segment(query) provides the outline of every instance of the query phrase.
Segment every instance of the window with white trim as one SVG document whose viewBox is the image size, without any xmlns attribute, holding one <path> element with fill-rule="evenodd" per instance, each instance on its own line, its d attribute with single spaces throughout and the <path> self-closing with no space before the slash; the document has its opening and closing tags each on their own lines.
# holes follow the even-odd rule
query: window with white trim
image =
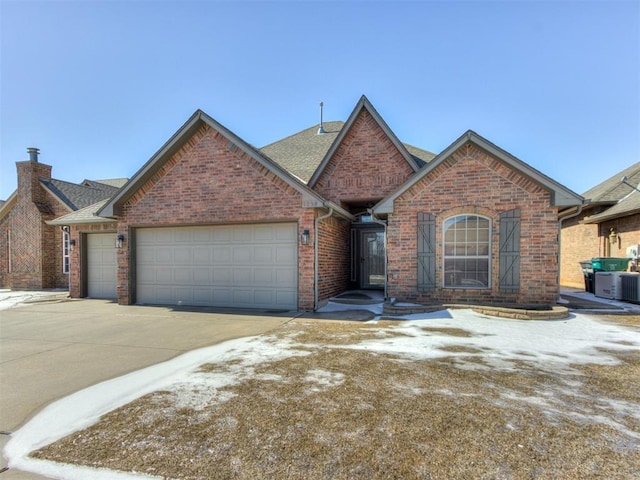
<svg viewBox="0 0 640 480">
<path fill-rule="evenodd" d="M 64 230 L 62 232 L 62 259 L 63 273 L 67 274 L 69 273 L 70 251 L 70 235 L 68 231 Z"/>
<path fill-rule="evenodd" d="M 11 235 L 11 231 L 9 228 L 7 231 L 7 261 L 8 273 L 12 273 L 12 250 Z"/>
<path fill-rule="evenodd" d="M 444 220 L 444 288 L 490 288 L 490 237 L 491 223 L 490 219 L 475 215 L 460 215 Z"/>
</svg>

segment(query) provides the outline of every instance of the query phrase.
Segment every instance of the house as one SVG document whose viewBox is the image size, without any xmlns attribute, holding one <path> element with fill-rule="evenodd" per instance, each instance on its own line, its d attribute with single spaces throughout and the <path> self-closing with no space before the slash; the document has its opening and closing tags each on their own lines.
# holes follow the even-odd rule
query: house
<svg viewBox="0 0 640 480">
<path fill-rule="evenodd" d="M 62 215 L 67 214 L 111 196 L 123 185 L 125 180 L 121 179 L 96 181 L 86 180 L 79 184 L 58 180 L 51 177 L 52 167 L 38 161 L 39 152 L 38 148 L 28 148 L 30 160 L 17 163 L 17 172 L 18 188 L 8 199 L 0 204 L 0 286 L 19 289 L 68 288 L 69 262 L 69 238 L 68 229 L 63 230 L 55 226 L 50 226 L 46 222 Z"/>
<path fill-rule="evenodd" d="M 562 227 L 561 236 L 561 285 L 581 288 L 585 286 L 583 273 L 580 263 L 598 257 L 627 257 L 627 248 L 640 244 L 640 193 L 637 189 L 640 184 L 640 162 L 616 174 L 582 194 L 585 199 L 584 207 L 565 210 L 561 216 Z"/>
<path fill-rule="evenodd" d="M 555 303 L 558 294 L 559 212 L 582 204 L 581 197 L 470 130 L 437 155 L 401 142 L 364 95 L 345 122 L 326 122 L 258 150 L 199 109 L 111 199 L 56 219 L 50 224 L 69 227 L 74 248 L 71 254 L 70 290 L 73 297 L 96 296 L 115 298 L 122 304 L 155 304 L 312 310 L 326 300 L 349 289 L 382 289 L 388 297 L 417 302 L 473 302 L 546 305 Z"/>
</svg>

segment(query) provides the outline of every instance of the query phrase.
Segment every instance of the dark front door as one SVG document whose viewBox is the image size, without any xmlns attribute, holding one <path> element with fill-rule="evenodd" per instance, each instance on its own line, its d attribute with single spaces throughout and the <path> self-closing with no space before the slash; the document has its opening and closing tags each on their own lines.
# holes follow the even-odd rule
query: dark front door
<svg viewBox="0 0 640 480">
<path fill-rule="evenodd" d="M 360 230 L 360 243 L 359 247 L 360 259 L 360 270 L 359 278 L 360 288 L 378 288 L 383 289 L 385 281 L 385 252 L 384 231 L 370 230 Z"/>
</svg>

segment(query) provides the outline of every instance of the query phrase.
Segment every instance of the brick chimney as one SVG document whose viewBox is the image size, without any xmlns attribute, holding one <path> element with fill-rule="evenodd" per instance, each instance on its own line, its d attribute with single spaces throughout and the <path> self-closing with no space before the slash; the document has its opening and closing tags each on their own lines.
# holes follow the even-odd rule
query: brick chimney
<svg viewBox="0 0 640 480">
<path fill-rule="evenodd" d="M 42 178 L 47 180 L 51 180 L 52 167 L 38 162 L 39 149 L 30 146 L 27 150 L 30 157 L 29 161 L 16 162 L 17 170 L 18 192 L 19 198 L 27 198 L 34 202 L 42 202 L 46 201 L 46 193 L 38 181 Z"/>
</svg>

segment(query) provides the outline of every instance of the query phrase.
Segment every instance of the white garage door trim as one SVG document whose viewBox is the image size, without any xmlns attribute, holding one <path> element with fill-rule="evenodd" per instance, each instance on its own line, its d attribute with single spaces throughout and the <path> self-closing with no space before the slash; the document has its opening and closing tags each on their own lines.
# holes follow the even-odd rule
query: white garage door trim
<svg viewBox="0 0 640 480">
<path fill-rule="evenodd" d="M 297 309 L 298 262 L 297 257 L 297 224 L 293 223 L 269 224 L 147 228 L 136 229 L 136 302 L 142 304 L 186 305 L 246 308 Z"/>
<path fill-rule="evenodd" d="M 87 297 L 94 298 L 115 299 L 117 296 L 116 288 L 117 280 L 117 261 L 115 243 L 116 233 L 90 233 L 86 235 L 87 247 Z"/>
</svg>

